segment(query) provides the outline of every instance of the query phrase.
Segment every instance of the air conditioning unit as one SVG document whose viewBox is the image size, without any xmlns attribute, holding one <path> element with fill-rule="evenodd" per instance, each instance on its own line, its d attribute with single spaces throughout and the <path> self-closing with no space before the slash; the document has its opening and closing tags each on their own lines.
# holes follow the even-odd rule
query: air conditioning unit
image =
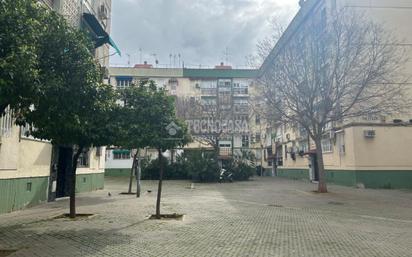
<svg viewBox="0 0 412 257">
<path fill-rule="evenodd" d="M 376 131 L 374 130 L 364 130 L 364 137 L 367 138 L 375 138 L 376 135 Z"/>
<path fill-rule="evenodd" d="M 101 20 L 108 19 L 108 11 L 105 5 L 104 4 L 100 6 L 98 14 L 99 14 L 99 17 Z"/>
</svg>

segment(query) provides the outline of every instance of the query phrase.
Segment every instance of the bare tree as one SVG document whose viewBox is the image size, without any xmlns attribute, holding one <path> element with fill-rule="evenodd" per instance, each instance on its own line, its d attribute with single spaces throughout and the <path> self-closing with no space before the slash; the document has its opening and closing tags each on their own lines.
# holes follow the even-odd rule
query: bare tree
<svg viewBox="0 0 412 257">
<path fill-rule="evenodd" d="M 285 21 L 290 20 L 283 15 L 276 14 L 268 20 L 269 25 L 270 29 L 269 28 L 270 33 L 262 39 L 256 43 L 256 49 L 255 53 L 250 55 L 246 56 L 246 65 L 258 69 L 262 64 L 283 34 L 285 30 Z"/>
<path fill-rule="evenodd" d="M 219 142 L 223 137 L 232 135 L 230 131 L 228 132 L 226 124 L 222 124 L 222 122 L 233 122 L 233 113 L 232 109 L 227 110 L 223 109 L 219 105 L 219 97 L 213 98 L 216 102 L 205 102 L 195 99 L 195 97 L 178 97 L 176 100 L 176 108 L 178 117 L 185 120 L 189 123 L 189 127 L 193 140 L 203 145 L 211 146 L 215 151 L 219 151 Z"/>
<path fill-rule="evenodd" d="M 336 126 L 353 118 L 365 115 L 393 115 L 397 113 L 408 104 L 404 91 L 405 84 L 402 80 L 402 71 L 406 61 L 402 52 L 397 45 L 396 39 L 387 33 L 382 26 L 367 19 L 362 14 L 342 10 L 326 17 L 312 17 L 301 27 L 299 32 L 292 35 L 288 34 L 276 46 L 263 66 L 264 74 L 261 78 L 267 100 L 280 116 L 282 122 L 290 124 L 297 124 L 306 130 L 315 145 L 319 170 L 319 179 L 318 192 L 327 192 L 322 147 L 322 137 L 326 131 L 326 126 L 331 124 Z"/>
</svg>

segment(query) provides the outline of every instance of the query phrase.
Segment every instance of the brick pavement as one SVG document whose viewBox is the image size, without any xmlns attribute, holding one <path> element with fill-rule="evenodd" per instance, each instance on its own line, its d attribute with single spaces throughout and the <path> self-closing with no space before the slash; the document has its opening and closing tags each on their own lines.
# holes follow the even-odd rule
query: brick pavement
<svg viewBox="0 0 412 257">
<path fill-rule="evenodd" d="M 338 257 L 342 256 L 377 257 L 412 257 L 412 191 L 384 190 L 368 190 L 334 186 L 330 187 L 331 194 L 321 195 L 310 192 L 316 187 L 310 183 L 276 178 L 257 179 L 253 181 L 229 184 L 197 184 L 194 190 L 188 189 L 190 183 L 185 181 L 169 181 L 165 182 L 162 213 L 186 213 L 184 221 L 165 221 L 147 220 L 148 215 L 154 212 L 156 181 L 143 181 L 143 190 L 153 190 L 137 200 L 134 196 L 123 196 L 118 194 L 127 188 L 127 181 L 121 178 L 107 179 L 105 190 L 79 195 L 78 199 L 79 213 L 96 213 L 94 217 L 72 221 L 63 219 L 55 220 L 50 218 L 65 212 L 68 205 L 67 199 L 25 210 L 0 216 L 0 249 L 14 249 L 19 250 L 11 256 L 247 256 Z"/>
</svg>

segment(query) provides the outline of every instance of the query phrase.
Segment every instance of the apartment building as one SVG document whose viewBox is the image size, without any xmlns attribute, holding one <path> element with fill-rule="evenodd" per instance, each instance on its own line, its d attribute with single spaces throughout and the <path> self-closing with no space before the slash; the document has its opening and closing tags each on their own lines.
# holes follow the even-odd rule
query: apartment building
<svg viewBox="0 0 412 257">
<path fill-rule="evenodd" d="M 146 62 L 132 67 L 110 67 L 110 84 L 119 89 L 125 88 L 142 80 L 152 80 L 156 82 L 157 86 L 166 89 L 171 95 L 176 97 L 177 116 L 187 122 L 192 136 L 195 140 L 184 149 L 204 149 L 217 150 L 222 163 L 245 150 L 253 152 L 256 158 L 256 165 L 263 166 L 262 173 L 271 171 L 271 161 L 267 158 L 266 149 L 271 147 L 271 132 L 267 136 L 265 121 L 259 117 L 252 107 L 253 94 L 256 93 L 254 81 L 258 71 L 249 69 L 235 69 L 222 63 L 210 69 L 169 68 L 155 68 Z M 114 176 L 119 175 L 128 175 L 131 166 L 130 153 L 124 149 L 109 149 L 106 153 L 106 174 Z"/>
<path fill-rule="evenodd" d="M 67 147 L 52 146 L 50 142 L 39 140 L 27 134 L 28 128 L 15 126 L 12 113 L 8 110 L 5 115 L 0 117 L 0 213 L 13 211 L 49 200 L 50 201 L 60 197 L 68 196 L 68 183 L 65 166 L 72 153 Z M 95 43 L 95 55 L 102 68 L 107 67 L 109 60 L 109 44 L 119 51 L 110 36 L 110 24 L 111 0 L 97 0 L 91 1 L 81 0 L 43 0 L 42 3 L 64 16 L 73 26 L 84 29 L 91 35 Z M 83 192 L 103 188 L 104 169 L 105 165 L 104 148 L 93 148 L 83 153 L 79 160 L 77 172 L 77 192 Z"/>
<path fill-rule="evenodd" d="M 327 181 L 338 184 L 374 188 L 412 188 L 412 160 L 410 150 L 412 143 L 412 112 L 407 110 L 404 114 L 392 117 L 386 117 L 371 115 L 345 120 L 342 124 L 331 124 L 326 129 L 322 143 L 323 157 L 325 165 Z M 309 0 L 300 2 L 301 8 L 262 66 L 260 76 L 264 76 L 270 67 L 270 63 L 277 62 L 277 56 L 292 39 L 303 33 L 305 25 L 313 19 L 323 18 L 327 22 L 328 18 L 337 10 L 361 12 L 364 16 L 380 24 L 385 29 L 391 32 L 400 42 L 396 46 L 405 51 L 406 55 L 412 57 L 412 35 L 408 26 L 412 12 L 412 1 L 399 0 Z M 283 123 L 275 127 L 275 142 L 273 149 L 276 155 L 277 175 L 297 179 L 307 179 L 313 181 L 318 181 L 317 158 L 315 151 L 316 147 L 303 129 L 296 125 Z M 405 71 L 412 76 L 412 64 L 411 59 L 406 63 Z M 412 92 L 412 80 L 398 82 L 410 87 Z"/>
</svg>

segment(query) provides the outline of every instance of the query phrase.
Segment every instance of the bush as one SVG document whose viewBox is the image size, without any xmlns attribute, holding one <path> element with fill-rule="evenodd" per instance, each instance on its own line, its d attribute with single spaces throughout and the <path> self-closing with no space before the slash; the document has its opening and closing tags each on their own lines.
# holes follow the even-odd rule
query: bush
<svg viewBox="0 0 412 257">
<path fill-rule="evenodd" d="M 250 177 L 254 176 L 256 171 L 256 168 L 254 164 L 255 158 L 252 152 L 243 150 L 241 152 L 237 154 L 233 160 L 229 161 L 229 162 L 226 168 L 231 174 L 232 172 L 232 179 L 235 181 L 245 181 L 250 179 Z"/>
<path fill-rule="evenodd" d="M 166 158 L 162 159 L 164 170 L 163 179 L 168 180 L 184 180 L 189 179 L 189 177 L 187 171 L 182 163 L 177 162 L 172 164 L 170 164 Z M 159 174 L 160 168 L 158 159 L 156 159 L 151 161 L 146 165 L 142 165 L 142 177 L 140 177 L 144 180 L 158 180 L 159 178 Z"/>
<path fill-rule="evenodd" d="M 217 159 L 216 152 L 204 151 L 198 150 L 200 151 L 193 151 L 189 152 L 184 155 L 184 161 L 186 165 L 188 173 L 192 180 L 198 182 L 218 182 L 220 175 L 220 170 Z"/>
<path fill-rule="evenodd" d="M 254 167 L 242 162 L 241 163 L 237 163 L 231 171 L 233 174 L 232 176 L 234 181 L 246 181 L 250 179 L 250 177 L 254 176 L 255 170 L 255 168 Z"/>
<path fill-rule="evenodd" d="M 166 158 L 163 158 L 164 172 L 164 180 L 190 180 L 197 182 L 215 182 L 219 181 L 220 175 L 220 169 L 217 158 L 217 154 L 213 151 L 197 150 L 187 151 L 182 155 L 177 157 L 175 163 L 170 164 Z M 229 161 L 229 162 L 226 168 L 227 171 L 232 173 L 233 180 L 238 181 L 243 181 L 247 180 L 255 174 L 255 168 L 249 161 L 239 158 Z M 160 168 L 158 159 L 150 161 L 146 160 L 142 162 L 142 180 L 159 180 L 159 172 Z"/>
</svg>

